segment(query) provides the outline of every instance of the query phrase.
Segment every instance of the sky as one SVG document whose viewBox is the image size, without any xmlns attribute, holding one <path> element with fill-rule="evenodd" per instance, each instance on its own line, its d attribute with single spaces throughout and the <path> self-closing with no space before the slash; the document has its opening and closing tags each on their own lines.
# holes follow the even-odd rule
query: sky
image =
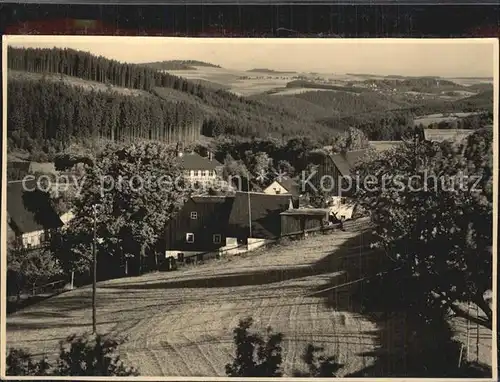
<svg viewBox="0 0 500 382">
<path fill-rule="evenodd" d="M 495 52 L 493 40 L 461 39 L 432 40 L 428 39 L 365 39 L 217 39 L 141 37 L 64 36 L 63 36 L 8 36 L 7 44 L 14 46 L 35 47 L 63 47 L 86 51 L 124 62 L 135 63 L 169 60 L 198 60 L 216 64 L 228 69 L 247 70 L 254 68 L 264 68 L 281 71 L 313 72 L 324 73 L 360 73 L 390 75 L 460 77 L 493 77 Z"/>
</svg>

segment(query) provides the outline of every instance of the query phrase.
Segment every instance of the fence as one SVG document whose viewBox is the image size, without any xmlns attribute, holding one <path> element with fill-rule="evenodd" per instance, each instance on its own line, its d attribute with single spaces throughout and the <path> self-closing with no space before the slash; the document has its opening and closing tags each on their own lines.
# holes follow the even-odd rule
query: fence
<svg viewBox="0 0 500 382">
<path fill-rule="evenodd" d="M 33 285 L 30 289 L 25 288 L 20 290 L 16 290 L 15 293 L 10 292 L 7 297 L 7 313 L 12 313 L 31 304 L 63 292 L 68 280 L 60 279 L 41 285 Z"/>
</svg>

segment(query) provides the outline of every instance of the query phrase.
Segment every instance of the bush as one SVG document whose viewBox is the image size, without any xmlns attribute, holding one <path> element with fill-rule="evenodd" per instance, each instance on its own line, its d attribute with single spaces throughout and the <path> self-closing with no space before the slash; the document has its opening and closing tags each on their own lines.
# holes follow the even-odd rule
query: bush
<svg viewBox="0 0 500 382">
<path fill-rule="evenodd" d="M 249 333 L 248 329 L 252 326 L 253 322 L 252 318 L 248 318 L 239 321 L 239 326 L 233 330 L 236 347 L 236 355 L 232 364 L 226 364 L 226 375 L 232 377 L 278 377 L 282 376 L 281 368 L 282 358 L 282 352 L 281 343 L 283 336 L 281 333 L 273 334 L 271 328 L 267 328 L 267 338 L 265 339 L 258 334 Z"/>
<path fill-rule="evenodd" d="M 43 359 L 37 362 L 33 360 L 31 354 L 21 349 L 11 349 L 6 359 L 6 363 L 7 367 L 6 372 L 7 375 L 22 376 L 41 376 L 50 375 L 49 372 L 51 367 L 47 360 Z"/>
<path fill-rule="evenodd" d="M 70 344 L 69 349 L 63 341 L 60 345 L 60 350 L 59 359 L 57 365 L 59 375 L 84 376 L 134 376 L 138 375 L 138 371 L 132 367 L 126 367 L 115 352 L 118 346 L 124 342 L 122 339 L 106 338 L 100 335 L 78 337 L 73 335 L 67 338 L 66 342 Z"/>
<path fill-rule="evenodd" d="M 335 377 L 337 373 L 343 366 L 342 364 L 338 363 L 335 356 L 328 356 L 324 355 L 324 348 L 315 346 L 310 343 L 306 348 L 302 357 L 302 360 L 307 364 L 309 373 L 301 376 L 308 377 Z"/>
<path fill-rule="evenodd" d="M 71 335 L 65 341 L 61 341 L 59 356 L 55 366 L 50 364 L 45 358 L 40 361 L 34 361 L 31 354 L 21 349 L 11 349 L 6 360 L 7 368 L 7 375 L 18 376 L 45 376 L 49 375 L 68 376 L 135 376 L 139 375 L 138 370 L 132 367 L 126 367 L 115 352 L 118 346 L 125 341 L 99 335 L 85 335 L 81 336 Z"/>
</svg>

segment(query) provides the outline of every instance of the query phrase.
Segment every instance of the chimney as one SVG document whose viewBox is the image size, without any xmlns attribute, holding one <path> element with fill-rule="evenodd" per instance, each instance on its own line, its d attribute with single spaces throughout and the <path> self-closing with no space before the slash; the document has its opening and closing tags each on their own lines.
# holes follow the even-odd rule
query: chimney
<svg viewBox="0 0 500 382">
<path fill-rule="evenodd" d="M 211 161 L 212 161 L 213 157 L 212 152 L 210 151 L 208 151 L 208 160 Z"/>
</svg>

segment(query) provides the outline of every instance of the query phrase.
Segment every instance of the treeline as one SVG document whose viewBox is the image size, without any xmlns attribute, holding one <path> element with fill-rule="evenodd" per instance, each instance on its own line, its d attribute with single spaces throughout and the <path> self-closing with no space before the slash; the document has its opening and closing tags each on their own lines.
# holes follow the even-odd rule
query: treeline
<svg viewBox="0 0 500 382">
<path fill-rule="evenodd" d="M 493 113 L 485 113 L 483 114 L 475 114 L 453 120 L 447 120 L 436 123 L 433 123 L 427 126 L 427 128 L 434 129 L 466 129 L 475 130 L 483 128 L 487 126 L 493 126 Z"/>
<path fill-rule="evenodd" d="M 174 113 L 176 108 L 171 107 L 174 101 L 181 109 L 182 103 L 178 103 L 180 99 L 204 116 L 203 134 L 214 137 L 223 134 L 227 134 L 251 137 L 262 137 L 273 136 L 281 138 L 296 135 L 308 130 L 317 138 L 326 137 L 332 133 L 329 128 L 314 121 L 298 118 L 296 113 L 291 113 L 286 109 L 259 101 L 246 99 L 222 90 L 215 90 L 193 82 L 139 65 L 125 64 L 87 53 L 69 49 L 31 49 L 9 48 L 8 63 L 9 69 L 43 74 L 52 72 L 117 86 L 148 91 L 172 103 L 164 107 Z M 39 138 L 46 138 L 43 128 L 41 133 L 37 133 Z M 53 91 L 54 87 L 50 86 L 45 90 L 47 94 Z M 146 102 L 156 104 L 153 97 Z M 163 92 L 171 93 L 166 97 L 162 96 Z M 117 93 L 111 97 L 120 98 Z M 80 129 L 77 122 L 74 128 Z M 179 114 L 184 114 L 180 109 Z"/>
<path fill-rule="evenodd" d="M 493 113 L 493 90 L 488 90 L 473 96 L 454 101 L 440 100 L 435 100 L 426 102 L 419 105 L 412 106 L 409 110 L 414 116 L 419 116 L 437 113 L 447 113 L 470 112 L 478 112 L 480 111 Z"/>
<path fill-rule="evenodd" d="M 287 164 L 288 175 L 296 174 L 306 169 L 309 162 L 308 159 L 309 154 L 314 150 L 322 147 L 322 144 L 331 142 L 320 142 L 307 136 L 297 136 L 285 141 L 270 138 L 266 139 L 248 139 L 226 136 L 217 141 L 216 146 L 213 148 L 216 159 L 223 163 L 228 155 L 234 160 L 238 161 L 249 162 L 251 156 L 261 153 L 265 153 L 270 161 L 276 166 L 280 163 Z"/>
<path fill-rule="evenodd" d="M 195 60 L 169 60 L 167 61 L 161 61 L 142 64 L 143 65 L 150 67 L 157 70 L 196 70 L 195 66 L 210 67 L 216 68 L 220 68 L 220 66 L 209 63 L 204 62 Z"/>
<path fill-rule="evenodd" d="M 37 48 L 20 48 L 8 47 L 8 69 L 15 70 L 42 73 L 56 73 L 76 77 L 87 80 L 111 84 L 117 86 L 148 91 L 158 86 L 172 88 L 195 95 L 202 96 L 205 90 L 201 85 L 193 83 L 185 79 L 162 72 L 144 65 L 132 64 L 126 64 L 89 53 L 71 49 L 47 48 L 43 49 Z M 228 93 L 218 95 L 234 98 Z"/>
<path fill-rule="evenodd" d="M 155 97 L 134 97 L 108 92 L 89 91 L 85 89 L 56 82 L 21 80 L 17 79 L 8 81 L 8 132 L 9 146 L 33 152 L 40 149 L 46 152 L 59 151 L 75 140 L 104 139 L 114 141 L 133 141 L 138 139 L 163 141 L 169 143 L 180 141 L 193 141 L 199 138 L 204 118 L 196 108 L 185 102 L 172 103 Z"/>
<path fill-rule="evenodd" d="M 342 91 L 337 92 L 321 91 L 312 91 L 284 97 L 292 97 L 302 99 L 329 110 L 331 114 L 337 113 L 341 115 L 349 115 L 374 111 L 388 110 L 408 106 L 407 102 L 397 102 L 386 96 L 371 92 L 364 92 L 361 94 L 352 94 L 352 92 Z"/>
<path fill-rule="evenodd" d="M 361 130 L 369 140 L 376 141 L 382 141 L 401 140 L 413 127 L 414 123 L 412 114 L 408 110 L 394 111 L 369 112 L 340 118 L 334 117 L 323 119 L 323 123 L 333 128 L 341 128 L 344 126 L 349 126 Z"/>
</svg>

